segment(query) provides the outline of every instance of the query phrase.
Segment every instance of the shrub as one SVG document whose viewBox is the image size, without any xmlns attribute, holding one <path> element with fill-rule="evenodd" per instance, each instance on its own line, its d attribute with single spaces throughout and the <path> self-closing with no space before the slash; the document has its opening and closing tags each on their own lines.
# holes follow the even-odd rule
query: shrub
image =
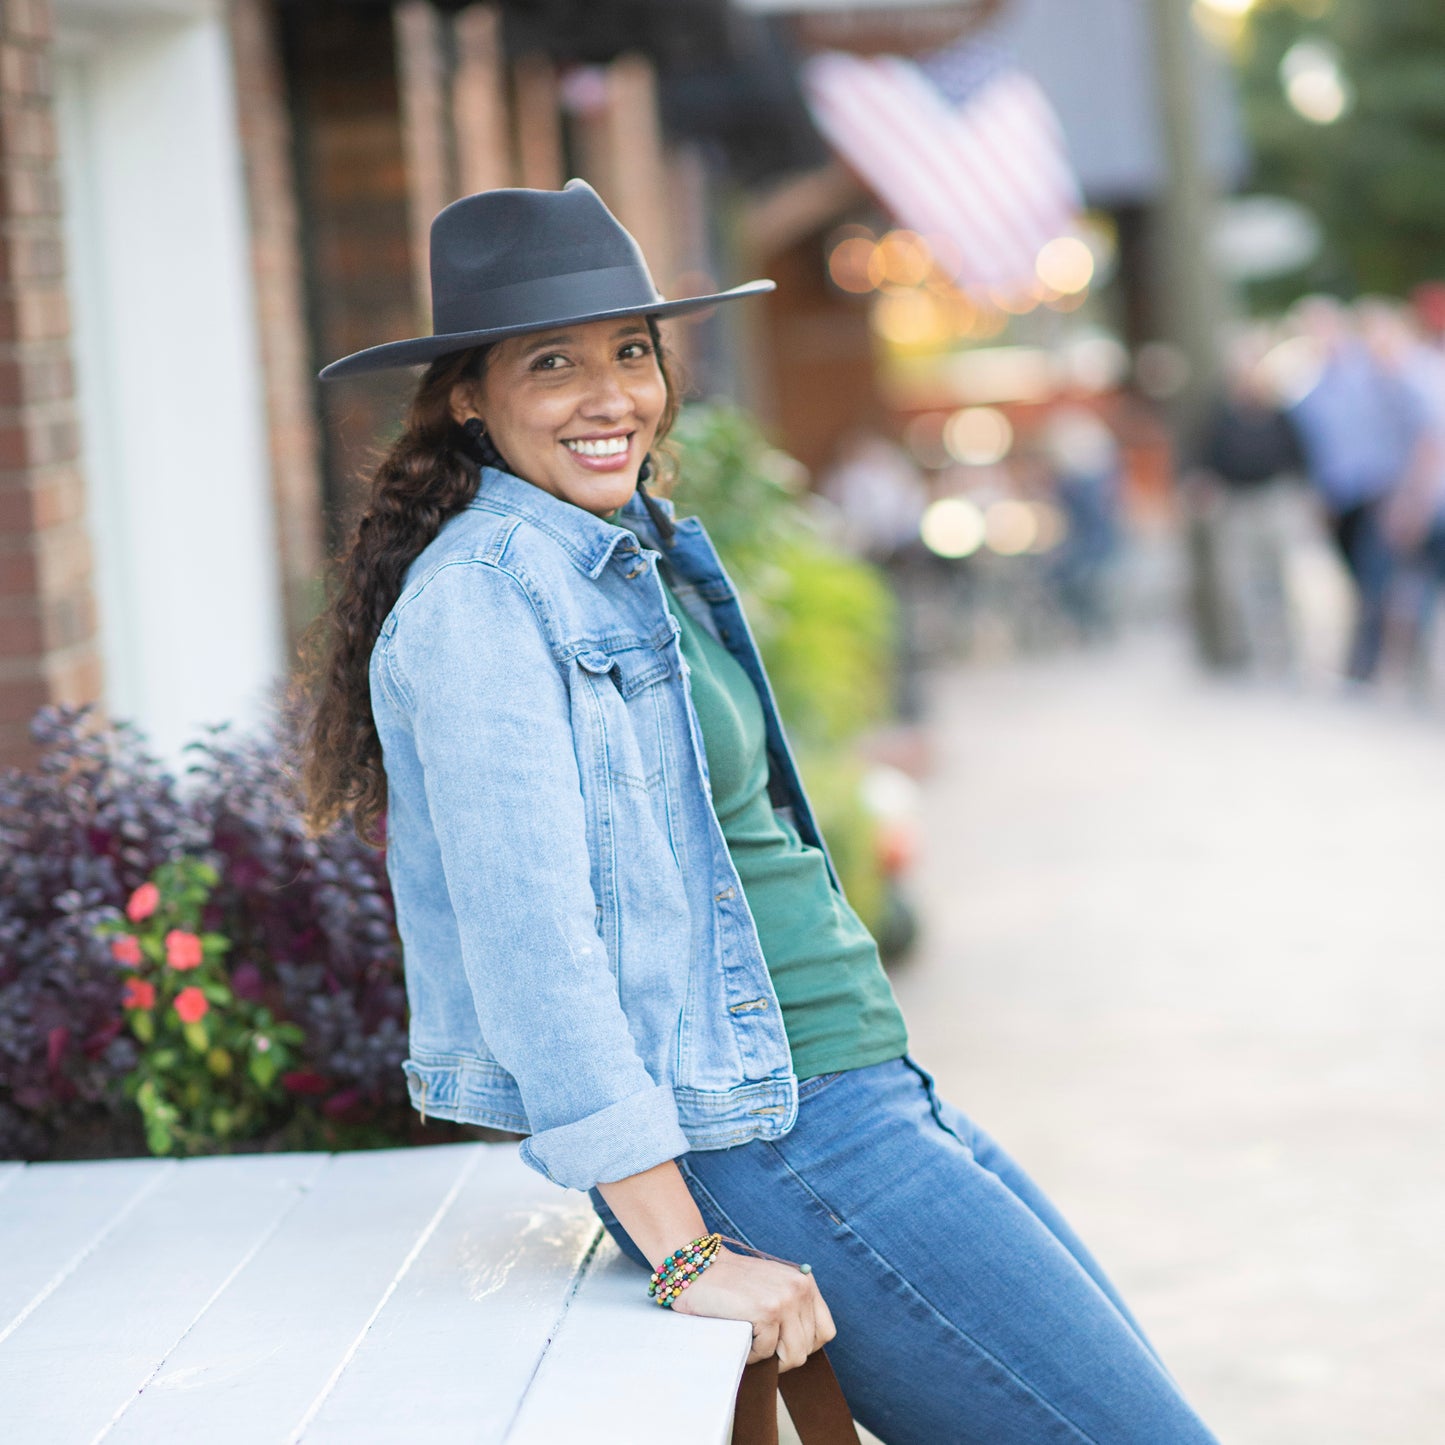
<svg viewBox="0 0 1445 1445">
<path fill-rule="evenodd" d="M 125 1027 L 125 970 L 112 955 L 106 932 L 136 891 L 168 861 L 191 856 L 215 871 L 216 881 L 191 930 L 229 940 L 224 983 L 243 1003 L 300 1027 L 304 1036 L 279 1081 L 290 1101 L 271 1143 L 295 1148 L 407 1143 L 419 1134 L 400 1066 L 406 1051 L 406 998 L 384 860 L 343 825 L 321 838 L 307 838 L 299 813 L 286 736 L 242 739 L 223 727 L 195 744 L 184 788 L 147 755 L 131 725 L 100 726 L 89 709 L 47 708 L 31 729 L 42 753 L 35 769 L 0 773 L 0 1157 L 40 1158 L 97 1135 L 100 1152 L 129 1152 L 143 1146 L 124 1085 L 140 1060 L 138 1042 Z M 248 1133 L 259 1118 L 212 1135 L 212 1145 Z"/>
<path fill-rule="evenodd" d="M 95 931 L 167 857 L 204 845 L 205 829 L 177 797 L 172 779 L 146 754 L 134 729 L 125 725 L 96 731 L 84 709 L 55 707 L 41 711 L 31 729 L 43 752 L 35 770 L 0 773 L 0 1052 L 0 1156 L 36 1157 L 49 1151 L 58 1132 L 83 1130 L 119 1107 L 119 1082 L 137 1061 L 135 1042 L 122 1031 L 122 979 L 106 943 Z"/>
<path fill-rule="evenodd" d="M 148 1145 L 154 1154 L 201 1152 L 213 1145 L 259 1133 L 285 1098 L 281 1080 L 302 1033 L 294 1024 L 278 1023 L 264 1006 L 234 993 L 222 964 L 230 942 L 221 934 L 202 930 L 202 912 L 218 879 L 214 867 L 186 856 L 162 865 L 127 901 L 124 918 L 105 921 L 98 930 L 125 976 L 122 1004 L 140 1053 L 124 1082 L 125 1094 L 140 1107 Z"/>
</svg>

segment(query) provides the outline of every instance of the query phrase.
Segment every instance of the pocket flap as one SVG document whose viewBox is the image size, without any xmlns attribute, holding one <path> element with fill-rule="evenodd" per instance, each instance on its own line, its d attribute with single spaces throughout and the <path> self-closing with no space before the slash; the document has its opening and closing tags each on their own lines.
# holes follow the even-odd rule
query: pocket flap
<svg viewBox="0 0 1445 1445">
<path fill-rule="evenodd" d="M 642 689 L 668 676 L 671 669 L 666 657 L 649 647 L 626 648 L 610 654 L 594 648 L 577 653 L 577 662 L 585 671 L 596 676 L 609 675 L 624 698 L 630 698 Z"/>
</svg>

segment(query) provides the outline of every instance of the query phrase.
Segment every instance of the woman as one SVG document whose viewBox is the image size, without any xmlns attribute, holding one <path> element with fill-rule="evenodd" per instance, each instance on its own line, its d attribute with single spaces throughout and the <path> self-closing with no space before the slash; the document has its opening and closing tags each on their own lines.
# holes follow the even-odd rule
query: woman
<svg viewBox="0 0 1445 1445">
<path fill-rule="evenodd" d="M 681 1312 L 750 1320 L 755 1354 L 793 1367 L 825 1343 L 857 1417 L 888 1442 L 1094 1440 L 1116 1445 L 1209 1440 L 1107 1280 L 1042 1195 L 983 1132 L 941 1100 L 906 1051 L 906 1035 L 871 939 L 844 899 L 800 784 L 739 602 L 698 522 L 678 521 L 643 486 L 677 405 L 657 318 L 772 288 L 762 281 L 715 296 L 664 303 L 634 243 L 588 186 L 575 180 L 561 192 L 502 190 L 462 199 L 436 217 L 431 237 L 435 335 L 373 348 L 328 367 L 323 377 L 428 361 L 404 431 L 381 465 L 334 603 L 305 768 L 312 824 L 321 828 L 348 811 L 365 837 L 385 833 L 411 1007 L 409 1086 L 421 1112 L 523 1133 L 525 1161 L 561 1185 L 586 1190 L 626 1253 L 653 1268 L 656 1295 Z"/>
</svg>

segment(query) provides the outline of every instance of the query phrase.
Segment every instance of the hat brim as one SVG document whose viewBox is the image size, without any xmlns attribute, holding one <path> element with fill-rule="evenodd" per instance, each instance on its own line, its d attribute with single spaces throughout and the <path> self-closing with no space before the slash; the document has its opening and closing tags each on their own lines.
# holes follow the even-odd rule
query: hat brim
<svg viewBox="0 0 1445 1445">
<path fill-rule="evenodd" d="M 351 354 L 327 365 L 318 374 L 321 380 L 331 380 L 375 371 L 425 364 L 447 354 L 505 338 L 568 325 L 639 315 L 668 318 L 702 310 L 726 301 L 767 293 L 777 289 L 774 281 L 764 279 L 747 282 L 719 293 L 676 300 L 587 312 L 502 327 L 430 336 L 381 344 Z"/>
</svg>

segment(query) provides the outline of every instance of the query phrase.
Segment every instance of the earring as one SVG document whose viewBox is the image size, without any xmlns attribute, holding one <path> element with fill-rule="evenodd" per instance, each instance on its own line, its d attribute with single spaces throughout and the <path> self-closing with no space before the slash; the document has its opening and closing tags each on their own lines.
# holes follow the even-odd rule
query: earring
<svg viewBox="0 0 1445 1445">
<path fill-rule="evenodd" d="M 468 450 L 474 461 L 483 466 L 488 466 L 501 471 L 509 471 L 509 468 L 486 429 L 485 424 L 481 418 L 474 416 L 467 419 L 461 426 L 470 444 Z"/>
</svg>

